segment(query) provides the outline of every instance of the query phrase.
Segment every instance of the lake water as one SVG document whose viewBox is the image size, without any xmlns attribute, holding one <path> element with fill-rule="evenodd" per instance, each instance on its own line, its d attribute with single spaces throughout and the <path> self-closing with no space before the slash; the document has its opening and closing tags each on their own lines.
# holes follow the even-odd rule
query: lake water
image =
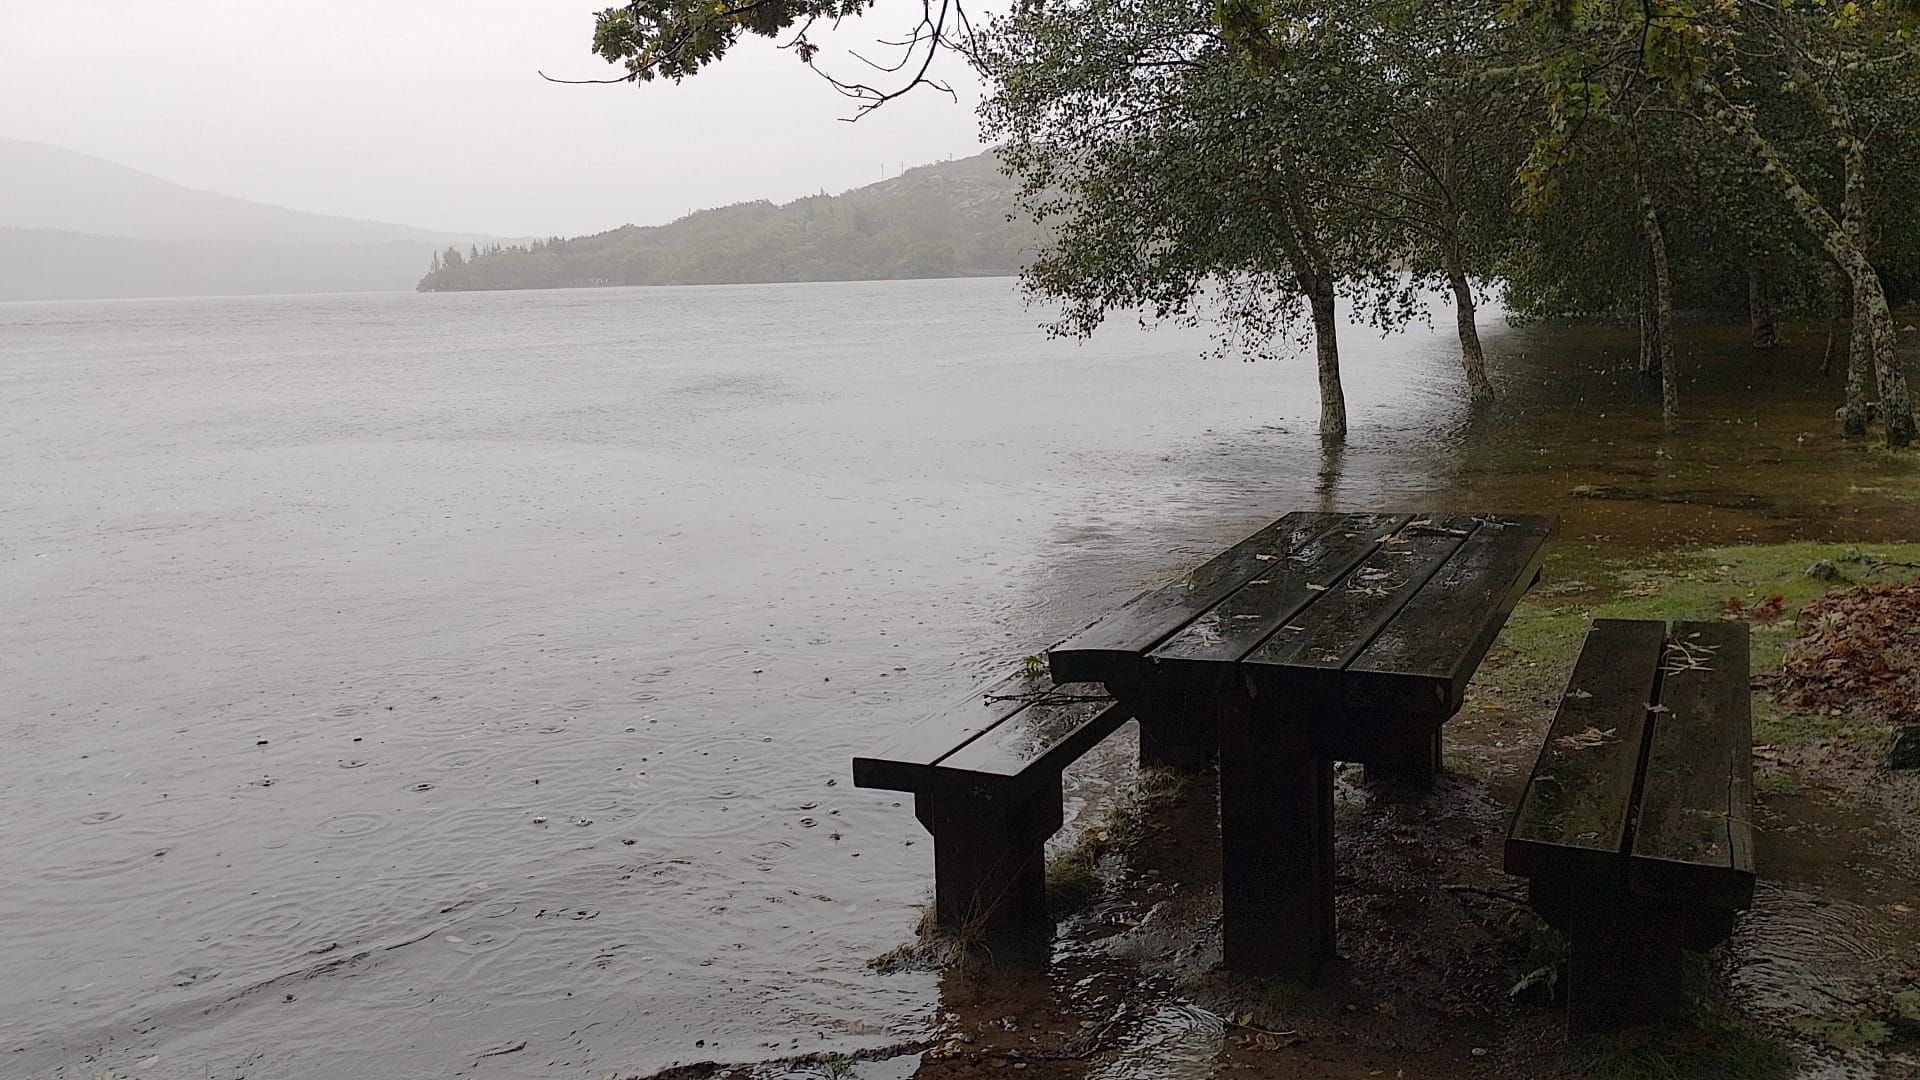
<svg viewBox="0 0 1920 1080">
<path fill-rule="evenodd" d="M 481 1062 L 481 1074 L 571 1077 L 821 1044 L 910 1022 L 935 1004 L 931 979 L 872 975 L 863 962 L 907 936 L 930 879 L 930 845 L 895 798 L 850 788 L 846 759 L 878 735 L 1262 519 L 1322 500 L 1310 367 L 1204 358 L 1204 334 L 1119 327 L 1088 345 L 1046 341 L 1007 280 L 456 295 L 381 295 L 0 306 L 0 785 L 1 896 L 0 1073 L 22 1075 L 423 1077 L 464 1074 L 483 1052 L 526 1040 L 527 1050 Z M 1458 422 L 1452 344 L 1438 333 L 1387 342 L 1358 331 L 1346 342 L 1357 446 L 1416 443 Z M 1403 481 L 1372 476 L 1343 500 L 1395 495 Z M 1249 469 L 1248 443 L 1276 450 Z"/>
<path fill-rule="evenodd" d="M 1114 327 L 1086 345 L 1046 340 L 1006 279 L 935 282 L 0 305 L 0 747 L 0 1075 L 11 1077 L 573 1077 L 644 1073 L 681 1060 L 751 1060 L 911 1034 L 939 1009 L 935 976 L 874 974 L 865 961 L 908 939 L 931 880 L 931 844 L 895 796 L 851 789 L 847 758 L 886 732 L 1289 508 L 1397 506 L 1473 497 L 1499 510 L 1656 453 L 1646 413 L 1604 419 L 1612 378 L 1545 332 L 1486 324 L 1497 377 L 1523 401 L 1540 386 L 1573 403 L 1550 425 L 1504 419 L 1468 438 L 1450 322 L 1389 340 L 1355 329 L 1343 340 L 1354 439 L 1336 459 L 1320 455 L 1311 366 L 1207 358 L 1201 332 Z M 1715 519 L 1646 504 L 1589 503 L 1582 527 L 1684 540 Z M 1765 407 L 1801 411 L 1748 443 L 1794 455 L 1793 426 L 1832 404 L 1779 388 Z M 1779 527 L 1779 533 L 1847 529 L 1843 493 Z M 1728 538 L 1768 534 L 1748 513 Z"/>
</svg>

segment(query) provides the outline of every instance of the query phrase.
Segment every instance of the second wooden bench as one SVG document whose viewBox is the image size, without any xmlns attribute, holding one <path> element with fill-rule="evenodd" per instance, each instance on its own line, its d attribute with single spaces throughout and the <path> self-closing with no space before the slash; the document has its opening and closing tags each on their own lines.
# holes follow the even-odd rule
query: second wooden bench
<svg viewBox="0 0 1920 1080">
<path fill-rule="evenodd" d="M 1729 936 L 1736 913 L 1750 906 L 1755 885 L 1748 631 L 1745 624 L 1600 620 L 1590 631 L 1505 841 L 1505 869 L 1528 878 L 1531 905 L 1569 938 L 1568 1025 L 1576 1033 L 1611 1030 L 1660 1018 L 1677 1004 L 1682 949 L 1705 951 Z"/>
</svg>

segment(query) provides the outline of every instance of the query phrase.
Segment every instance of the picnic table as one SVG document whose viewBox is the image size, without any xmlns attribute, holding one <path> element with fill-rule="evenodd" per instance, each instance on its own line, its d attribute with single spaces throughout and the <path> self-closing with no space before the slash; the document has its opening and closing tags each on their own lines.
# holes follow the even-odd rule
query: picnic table
<svg viewBox="0 0 1920 1080">
<path fill-rule="evenodd" d="M 1142 594 L 1047 652 L 1055 683 L 1099 683 L 1140 723 L 1142 764 L 1192 767 L 1218 757 L 1225 964 L 1236 971 L 1310 980 L 1335 952 L 1332 762 L 1357 760 L 1380 772 L 1419 780 L 1438 767 L 1440 726 L 1459 710 L 1467 683 L 1515 605 L 1536 579 L 1556 522 L 1548 516 L 1456 514 L 1340 514 L 1302 512 L 1285 515 L 1175 583 Z"/>
</svg>

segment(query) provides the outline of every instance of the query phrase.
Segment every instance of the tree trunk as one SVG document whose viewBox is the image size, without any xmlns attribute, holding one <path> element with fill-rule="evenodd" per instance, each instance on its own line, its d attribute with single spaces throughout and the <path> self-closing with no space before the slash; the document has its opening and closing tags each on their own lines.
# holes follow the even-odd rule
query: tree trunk
<svg viewBox="0 0 1920 1080">
<path fill-rule="evenodd" d="M 1863 438 L 1867 436 L 1870 417 L 1870 408 L 1867 398 L 1867 388 L 1870 371 L 1872 348 L 1869 320 L 1865 313 L 1865 307 L 1859 300 L 1859 290 L 1854 288 L 1853 318 L 1851 324 L 1845 394 L 1845 402 L 1841 415 L 1842 434 L 1848 438 Z"/>
<path fill-rule="evenodd" d="M 1825 344 L 1820 371 L 1821 375 L 1828 376 L 1832 374 L 1840 339 L 1839 337 L 1841 325 L 1847 313 L 1850 290 L 1845 273 L 1835 264 L 1829 263 L 1827 269 L 1827 284 L 1829 309 Z"/>
<path fill-rule="evenodd" d="M 1875 376 L 1879 391 L 1879 410 L 1883 421 L 1887 444 L 1892 447 L 1911 446 L 1915 438 L 1915 418 L 1907 381 L 1901 366 L 1894 320 L 1877 274 L 1869 273 L 1856 293 L 1855 321 L 1867 323 Z"/>
<path fill-rule="evenodd" d="M 1331 284 L 1315 287 L 1310 298 L 1319 380 L 1321 413 L 1320 434 L 1323 441 L 1342 442 L 1347 435 L 1347 415 L 1339 368 L 1335 299 Z"/>
<path fill-rule="evenodd" d="M 1639 315 L 1639 352 L 1638 373 L 1643 391 L 1656 385 L 1660 374 L 1660 336 L 1657 317 L 1658 298 L 1651 257 L 1643 257 L 1641 261 Z"/>
<path fill-rule="evenodd" d="M 1767 268 L 1763 263 L 1756 261 L 1748 266 L 1748 293 L 1752 348 L 1759 350 L 1773 349 L 1779 344 L 1772 300 L 1772 284 Z"/>
<path fill-rule="evenodd" d="M 1888 446 L 1911 446 L 1916 431 L 1910 395 L 1895 349 L 1897 344 L 1881 281 L 1865 252 L 1861 213 L 1846 213 L 1847 224 L 1838 221 L 1796 177 L 1787 161 L 1753 123 L 1752 117 L 1722 100 L 1724 121 L 1735 135 L 1742 137 L 1767 166 L 1763 174 L 1772 176 L 1798 216 L 1831 257 L 1844 270 L 1853 287 L 1855 324 L 1867 321 L 1867 334 L 1855 330 L 1854 345 L 1868 345 L 1880 395 L 1880 411 L 1885 420 Z M 1847 153 L 1846 200 L 1850 207 L 1864 206 L 1864 144 L 1854 138 Z M 1864 376 L 1858 399 L 1850 390 L 1844 426 L 1852 429 L 1857 401 L 1864 398 Z M 1867 362 L 1859 357 L 1850 359 L 1850 379 L 1853 367 Z"/>
<path fill-rule="evenodd" d="M 1476 407 L 1489 404 L 1495 399 L 1495 391 L 1486 374 L 1484 352 L 1477 332 L 1475 303 L 1469 282 L 1464 272 L 1457 245 L 1447 242 L 1443 247 L 1447 275 L 1456 303 L 1456 319 L 1462 351 L 1462 362 L 1469 388 L 1470 403 Z"/>
<path fill-rule="evenodd" d="M 1679 421 L 1677 382 L 1673 345 L 1673 304 L 1671 274 L 1666 243 L 1657 210 L 1643 188 L 1639 201 L 1641 226 L 1651 263 L 1654 295 L 1654 324 L 1656 343 L 1656 359 L 1659 363 L 1663 428 L 1669 433 L 1677 432 Z"/>
</svg>

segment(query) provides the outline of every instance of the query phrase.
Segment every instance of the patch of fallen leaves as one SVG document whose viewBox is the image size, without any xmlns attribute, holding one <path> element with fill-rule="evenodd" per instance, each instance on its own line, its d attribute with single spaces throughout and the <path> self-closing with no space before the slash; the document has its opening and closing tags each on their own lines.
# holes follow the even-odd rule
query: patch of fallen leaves
<svg viewBox="0 0 1920 1080">
<path fill-rule="evenodd" d="M 1920 698 L 1920 583 L 1894 586 L 1865 585 L 1835 593 L 1802 609 L 1798 623 L 1800 637 L 1789 646 L 1774 686 L 1776 698 L 1791 710 L 1823 713 L 1842 709 L 1879 720 L 1912 720 Z"/>
</svg>

